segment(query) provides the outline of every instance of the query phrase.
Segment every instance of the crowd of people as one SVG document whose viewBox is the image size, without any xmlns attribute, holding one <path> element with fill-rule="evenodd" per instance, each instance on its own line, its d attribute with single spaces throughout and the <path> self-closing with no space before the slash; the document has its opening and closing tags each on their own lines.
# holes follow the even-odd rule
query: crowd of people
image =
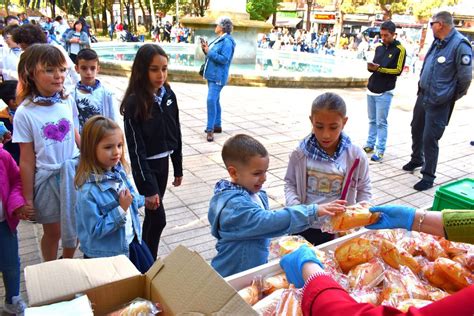
<svg viewBox="0 0 474 316">
<path fill-rule="evenodd" d="M 48 42 L 41 27 L 26 23 L 7 30 L 4 35 L 9 51 L 17 57 L 9 69 L 11 77 L 0 85 L 0 96 L 7 106 L 0 114 L 0 247 L 3 251 L 0 262 L 5 288 L 4 311 L 20 314 L 26 307 L 19 293 L 20 263 L 16 228 L 20 220 L 33 220 L 42 225 L 41 252 L 44 261 L 58 260 L 59 241 L 63 248 L 60 258 L 72 258 L 78 245 L 86 259 L 125 254 L 141 272 L 146 272 L 156 259 L 162 232 L 166 225 L 166 215 L 163 200 L 168 183 L 170 160 L 173 168 L 173 187 L 183 183 L 182 137 L 177 98 L 168 81 L 168 56 L 162 47 L 152 43 L 144 44 L 138 49 L 132 67 L 129 82 L 119 108 L 123 118 L 124 130 L 116 123 L 120 118 L 112 93 L 98 80 L 99 58 L 94 50 L 84 46 L 81 37 L 84 25 L 79 21 L 72 25 L 74 32 L 69 41 L 68 54 L 62 46 Z M 319 231 L 322 218 L 345 212 L 345 206 L 372 199 L 372 190 L 367 153 L 351 141 L 343 129 L 348 120 L 344 98 L 335 93 L 328 92 L 316 97 L 308 111 L 312 128 L 290 155 L 285 181 L 285 208 L 269 211 L 268 197 L 262 189 L 270 162 L 267 149 L 252 136 L 240 134 L 229 137 L 222 149 L 222 158 L 229 177 L 216 183 L 208 214 L 212 234 L 217 240 L 217 254 L 210 264 L 224 277 L 268 262 L 270 238 L 290 234 L 301 234 L 314 245 L 320 244 L 336 237 Z M 440 12 L 433 17 L 433 34 L 444 46 L 435 41 L 426 58 L 438 61 L 422 68 L 420 89 L 412 126 L 423 131 L 423 143 L 432 144 L 430 127 L 436 123 L 444 126 L 455 101 L 467 93 L 467 72 L 472 76 L 471 51 L 453 27 L 449 13 Z M 335 310 L 371 310 L 371 306 L 358 304 L 321 270 L 322 264 L 301 249 L 293 255 L 282 259 L 282 265 L 290 281 L 300 287 L 305 280 L 307 285 L 303 294 L 303 308 L 306 313 L 317 310 L 320 315 L 332 315 Z M 229 17 L 220 17 L 215 24 L 216 40 L 200 42 L 206 58 L 202 75 L 208 82 L 206 140 L 213 141 L 214 133 L 222 132 L 220 92 L 227 82 L 236 44 L 231 35 L 233 24 Z M 404 228 L 412 231 L 415 220 L 420 230 L 424 223 L 431 233 L 442 234 L 449 238 L 465 231 L 461 220 L 454 218 L 444 229 L 432 228 L 433 215 L 422 215 L 414 209 L 401 206 L 386 206 L 371 209 L 383 213 L 378 223 L 368 228 Z M 409 310 L 408 315 L 436 315 L 436 308 L 455 308 L 456 315 L 471 315 L 474 311 L 468 300 L 474 290 L 474 285 L 427 308 Z M 412 169 L 423 165 L 422 173 L 433 179 L 431 146 L 421 146 L 425 152 L 419 161 L 410 161 Z M 382 33 L 383 45 L 393 45 L 394 26 L 387 24 Z M 376 55 L 369 70 L 375 73 L 391 67 Z M 372 315 L 402 314 L 392 308 L 376 308 Z M 463 89 L 439 89 L 438 82 L 449 81 Z M 419 135 L 413 135 L 416 153 L 420 152 Z M 145 207 L 144 223 L 140 225 L 138 210 Z M 424 81 L 425 71 L 440 80 Z M 340 304 L 311 304 L 317 299 Z M 459 216 L 472 221 L 474 214 L 468 212 Z M 419 125 L 418 115 L 425 116 L 424 127 Z M 128 148 L 130 167 L 125 156 L 125 143 Z M 441 68 L 449 64 L 451 71 Z M 346 294 L 330 295 L 321 292 Z"/>
</svg>

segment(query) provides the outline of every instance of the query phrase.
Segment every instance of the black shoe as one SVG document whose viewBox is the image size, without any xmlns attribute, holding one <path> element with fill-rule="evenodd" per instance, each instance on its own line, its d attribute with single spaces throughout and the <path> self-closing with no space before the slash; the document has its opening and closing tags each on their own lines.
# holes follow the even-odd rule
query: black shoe
<svg viewBox="0 0 474 316">
<path fill-rule="evenodd" d="M 222 133 L 222 127 L 218 126 L 214 126 L 213 131 L 215 133 Z"/>
<path fill-rule="evenodd" d="M 413 188 L 418 191 L 423 191 L 429 189 L 433 187 L 433 182 L 431 182 L 427 180 L 422 179 L 417 183 L 415 184 Z"/>
<path fill-rule="evenodd" d="M 470 144 L 472 146 L 474 146 L 474 141 L 471 141 Z"/>
<path fill-rule="evenodd" d="M 402 167 L 403 170 L 408 171 L 414 171 L 416 168 L 424 166 L 423 165 L 423 163 L 415 163 L 411 161 L 409 162 Z"/>
</svg>

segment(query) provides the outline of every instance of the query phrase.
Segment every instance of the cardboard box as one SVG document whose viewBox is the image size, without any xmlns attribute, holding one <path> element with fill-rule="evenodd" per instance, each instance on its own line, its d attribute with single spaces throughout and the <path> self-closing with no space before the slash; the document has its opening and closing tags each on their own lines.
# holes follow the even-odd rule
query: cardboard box
<svg viewBox="0 0 474 316">
<path fill-rule="evenodd" d="M 279 264 L 279 259 L 276 259 L 265 264 L 227 277 L 224 280 L 228 283 L 237 291 L 241 290 L 241 289 L 250 285 L 254 277 L 260 275 L 263 277 L 271 276 L 284 273 Z M 329 251 L 333 251 L 341 244 L 348 240 L 365 234 L 369 230 L 363 228 L 356 232 L 336 239 L 320 245 L 314 247 L 325 252 Z"/>
<path fill-rule="evenodd" d="M 142 297 L 161 304 L 164 311 L 163 315 L 177 315 L 185 313 L 198 313 L 206 315 L 256 315 L 255 311 L 241 298 L 231 286 L 207 264 L 200 255 L 182 246 L 179 246 L 163 260 L 159 258 L 145 275 L 141 275 L 126 257 L 122 256 L 97 259 L 81 259 L 61 260 L 39 264 L 25 268 L 25 279 L 30 305 L 37 306 L 52 303 L 73 298 L 76 293 L 86 293 L 93 305 L 94 313 L 100 315 L 110 312 L 137 297 Z"/>
</svg>

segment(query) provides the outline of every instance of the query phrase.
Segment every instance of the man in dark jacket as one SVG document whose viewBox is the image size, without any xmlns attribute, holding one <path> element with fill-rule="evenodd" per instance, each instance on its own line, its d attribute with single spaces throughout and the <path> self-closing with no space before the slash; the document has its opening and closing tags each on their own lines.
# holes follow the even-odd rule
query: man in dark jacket
<svg viewBox="0 0 474 316">
<path fill-rule="evenodd" d="M 402 72 L 404 66 L 406 54 L 405 49 L 395 38 L 396 25 L 391 21 L 385 21 L 380 28 L 380 34 L 383 43 L 376 48 L 373 62 L 368 62 L 367 67 L 372 74 L 369 79 L 367 95 L 369 126 L 369 135 L 364 150 L 368 154 L 373 153 L 371 160 L 378 162 L 382 161 L 385 150 L 387 135 L 387 119 L 397 78 Z"/>
<path fill-rule="evenodd" d="M 437 164 L 439 151 L 438 142 L 442 136 L 448 123 L 456 101 L 466 94 L 471 83 L 472 77 L 472 48 L 470 42 L 454 28 L 453 17 L 449 12 L 441 11 L 434 15 L 430 23 L 434 36 L 434 40 L 426 55 L 420 75 L 418 94 L 417 100 L 413 112 L 413 118 L 411 123 L 412 145 L 412 151 L 411 160 L 401 168 L 406 171 L 412 171 L 416 168 L 421 167 L 422 180 L 414 185 L 414 189 L 420 191 L 427 190 L 433 186 Z"/>
</svg>

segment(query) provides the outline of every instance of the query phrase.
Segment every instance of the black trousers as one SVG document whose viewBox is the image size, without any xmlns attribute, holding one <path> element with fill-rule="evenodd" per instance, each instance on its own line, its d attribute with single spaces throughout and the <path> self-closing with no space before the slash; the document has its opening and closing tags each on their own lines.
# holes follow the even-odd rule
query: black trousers
<svg viewBox="0 0 474 316">
<path fill-rule="evenodd" d="M 451 110 L 451 104 L 434 105 L 423 103 L 423 94 L 420 94 L 417 99 L 413 113 L 413 118 L 411 123 L 412 145 L 412 149 L 411 162 L 423 164 L 421 172 L 425 181 L 434 182 L 437 165 L 439 152 L 438 140 L 440 140 L 448 123 Z"/>
<path fill-rule="evenodd" d="M 167 186 L 169 166 L 169 157 L 165 157 L 160 159 L 148 160 L 148 164 L 152 171 L 156 179 L 158 185 L 160 198 L 160 206 L 155 210 L 145 209 L 145 216 L 142 231 L 142 239 L 147 245 L 151 253 L 154 260 L 156 260 L 160 238 L 163 231 L 166 225 L 166 217 L 163 203 L 163 199 Z"/>
</svg>

